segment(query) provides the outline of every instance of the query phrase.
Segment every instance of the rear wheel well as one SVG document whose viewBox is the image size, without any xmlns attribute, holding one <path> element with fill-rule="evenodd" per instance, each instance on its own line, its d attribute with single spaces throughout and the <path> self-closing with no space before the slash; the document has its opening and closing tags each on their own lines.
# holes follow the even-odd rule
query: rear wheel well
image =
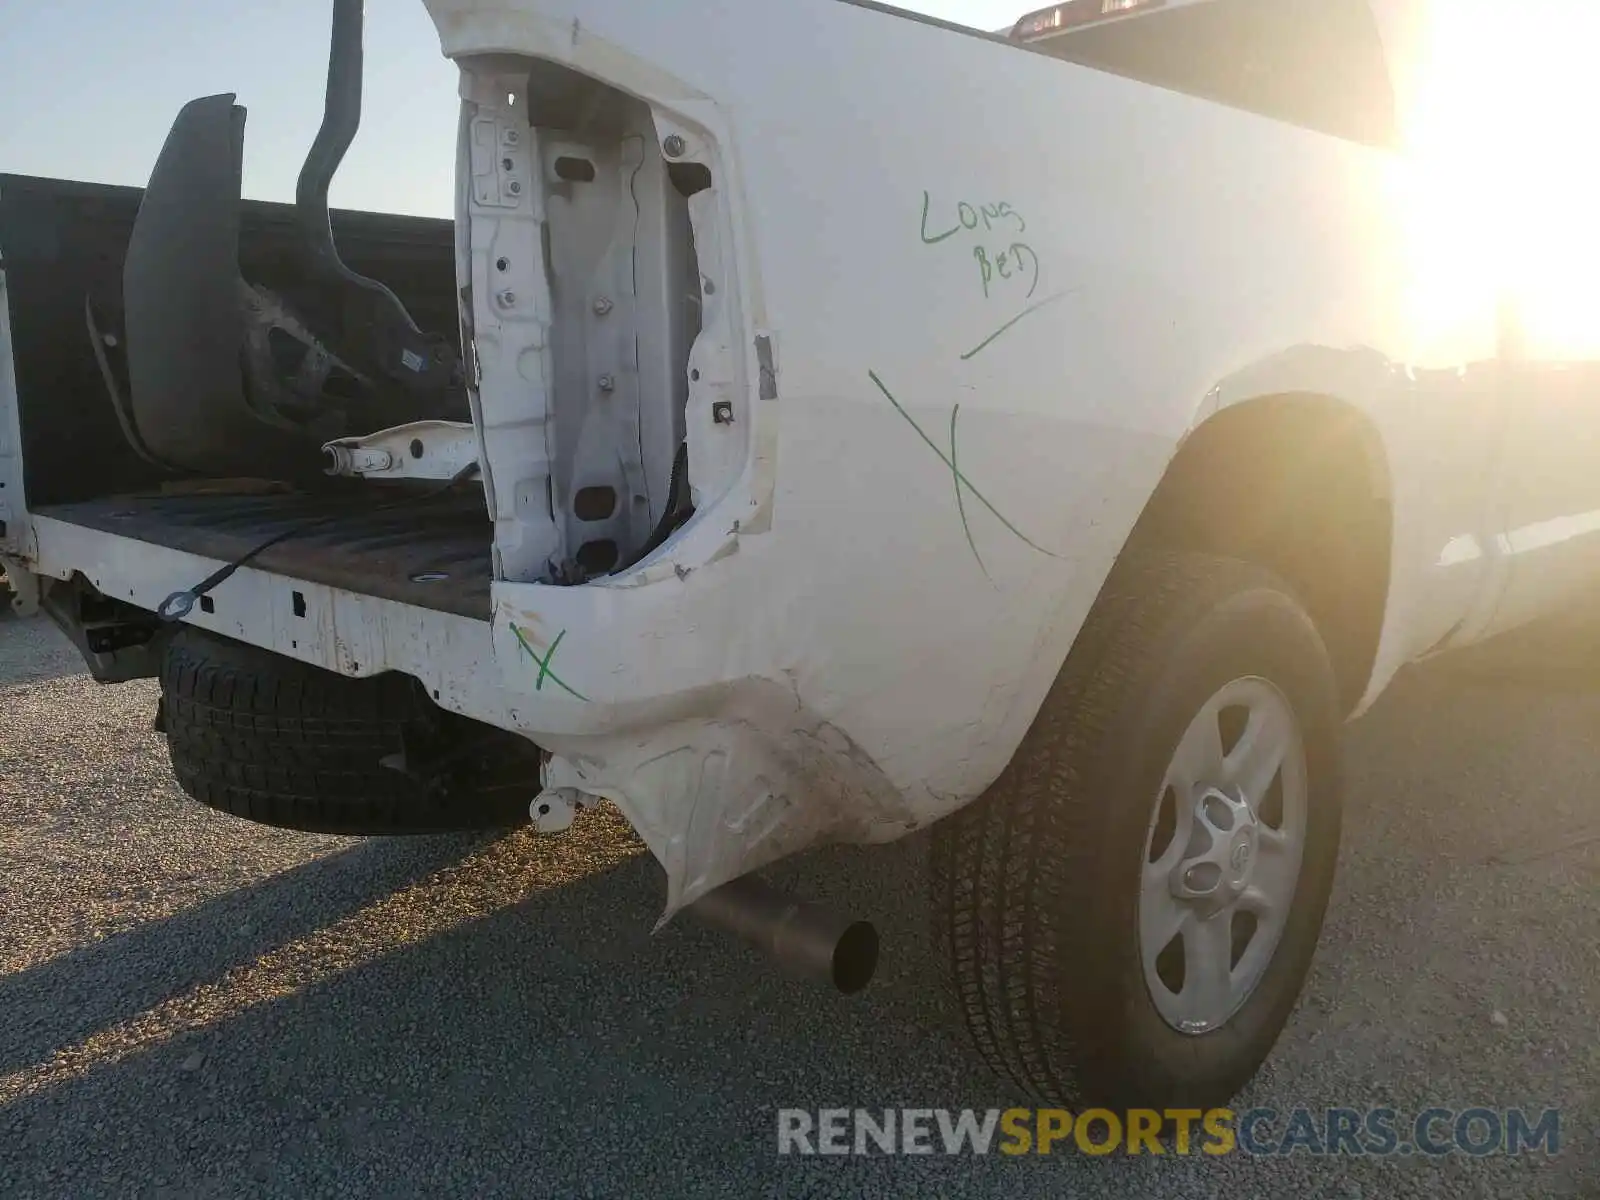
<svg viewBox="0 0 1600 1200">
<path fill-rule="evenodd" d="M 1318 395 L 1292 394 L 1260 398 L 1234 405 L 1208 419 L 1186 439 L 1138 521 L 1131 540 L 1139 546 L 1202 551 L 1251 561 L 1275 571 L 1294 588 L 1318 626 L 1332 658 L 1345 711 L 1353 711 L 1369 683 L 1388 592 L 1391 536 L 1389 470 L 1377 433 L 1366 416 L 1345 402 Z"/>
</svg>

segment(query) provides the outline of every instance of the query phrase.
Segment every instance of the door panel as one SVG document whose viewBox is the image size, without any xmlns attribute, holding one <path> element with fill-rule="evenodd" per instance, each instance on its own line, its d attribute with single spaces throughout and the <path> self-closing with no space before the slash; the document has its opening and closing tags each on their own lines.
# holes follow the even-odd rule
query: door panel
<svg viewBox="0 0 1600 1200">
<path fill-rule="evenodd" d="M 1500 632 L 1583 599 L 1600 585 L 1600 362 L 1564 364 L 1508 363 L 1505 469 L 1501 487 L 1505 527 L 1497 546 L 1505 560 L 1505 586 L 1488 632 Z"/>
</svg>

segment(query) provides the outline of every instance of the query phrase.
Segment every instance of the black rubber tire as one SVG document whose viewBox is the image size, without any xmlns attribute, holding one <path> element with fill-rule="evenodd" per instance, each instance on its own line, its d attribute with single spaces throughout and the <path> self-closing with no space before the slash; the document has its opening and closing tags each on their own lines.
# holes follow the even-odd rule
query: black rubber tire
<svg viewBox="0 0 1600 1200">
<path fill-rule="evenodd" d="M 355 835 L 420 834 L 505 827 L 526 821 L 529 792 L 503 788 L 438 790 L 379 761 L 404 749 L 404 738 L 438 737 L 438 725 L 453 719 L 433 707 L 414 680 L 396 673 L 354 679 L 187 627 L 171 638 L 163 657 L 161 718 L 176 779 L 187 794 L 209 807 L 259 823 L 303 831 Z"/>
<path fill-rule="evenodd" d="M 1008 768 L 983 797 L 935 826 L 932 856 L 933 901 L 957 1002 L 977 1052 L 993 1070 L 1041 1102 L 1129 1107 L 1211 1107 L 1227 1103 L 1257 1071 L 1280 1034 L 1310 969 L 1334 873 L 1340 827 L 1339 714 L 1334 673 L 1315 625 L 1283 580 L 1251 564 L 1201 554 L 1126 554 L 1097 602 L 1046 701 Z M 1148 993 L 1138 955 L 1137 906 L 1148 824 L 1172 751 L 1198 708 L 1227 682 L 1246 675 L 1262 676 L 1282 690 L 1296 713 L 1306 757 L 1309 811 L 1302 869 L 1288 922 L 1269 968 L 1253 994 L 1227 1023 L 1203 1035 L 1180 1034 L 1163 1020 Z"/>
</svg>

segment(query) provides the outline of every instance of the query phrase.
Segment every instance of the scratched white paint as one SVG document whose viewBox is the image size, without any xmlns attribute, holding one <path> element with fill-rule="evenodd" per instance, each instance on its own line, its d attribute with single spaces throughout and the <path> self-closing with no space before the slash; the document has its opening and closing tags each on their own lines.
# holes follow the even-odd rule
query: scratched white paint
<svg viewBox="0 0 1600 1200">
<path fill-rule="evenodd" d="M 361 672 L 391 667 L 420 674 L 451 708 L 526 732 L 555 753 L 548 781 L 616 799 L 669 871 L 669 913 L 720 882 L 826 837 L 865 841 L 898 836 L 973 799 L 998 775 L 1028 727 L 1138 515 L 1185 436 L 1221 409 L 1279 392 L 1316 391 L 1366 412 L 1393 482 L 1392 587 L 1367 704 L 1401 667 L 1457 629 L 1462 640 L 1496 628 L 1496 597 L 1519 576 L 1503 563 L 1508 493 L 1546 548 L 1521 558 L 1546 564 L 1583 539 L 1540 518 L 1600 510 L 1600 473 L 1567 476 L 1547 495 L 1527 483 L 1559 421 L 1526 422 L 1545 399 L 1541 389 L 1513 391 L 1494 370 L 1442 370 L 1495 357 L 1493 306 L 1460 304 L 1448 324 L 1420 324 L 1405 303 L 1404 159 L 1229 108 L 836 0 L 426 0 L 446 54 L 462 61 L 468 97 L 536 62 L 557 62 L 646 100 L 663 137 L 675 132 L 715 181 L 690 214 L 719 306 L 695 357 L 708 375 L 690 394 L 690 440 L 700 506 L 691 524 L 637 569 L 578 588 L 496 581 L 493 628 L 326 589 L 309 591 L 330 615 L 308 635 L 265 598 L 272 577 L 244 570 L 216 595 L 232 636 L 349 671 L 358 641 Z M 107 591 L 148 607 L 208 566 L 40 520 L 39 566 L 54 576 L 88 565 Z M 507 430 L 544 412 L 537 337 L 480 359 L 481 391 Z M 1578 568 L 1521 576 L 1529 612 L 1545 610 L 1591 578 Z M 485 476 L 512 480 L 536 446 L 484 430 Z M 463 283 L 485 255 L 472 241 L 485 215 L 463 200 Z M 737 402 L 732 431 L 703 426 L 713 388 Z M 776 398 L 760 398 L 757 338 L 775 347 Z M 516 537 L 510 497 L 501 489 L 497 537 Z M 471 197 L 471 149 L 463 145 L 463 197 Z"/>
</svg>

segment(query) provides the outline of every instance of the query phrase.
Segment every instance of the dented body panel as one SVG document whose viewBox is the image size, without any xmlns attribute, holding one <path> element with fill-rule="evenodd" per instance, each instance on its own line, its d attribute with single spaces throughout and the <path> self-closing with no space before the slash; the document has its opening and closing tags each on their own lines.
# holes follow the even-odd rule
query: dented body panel
<svg viewBox="0 0 1600 1200">
<path fill-rule="evenodd" d="M 1393 282 L 1403 268 L 1396 164 L 1388 153 L 871 9 L 838 3 L 649 6 L 430 0 L 444 51 L 464 66 L 514 55 L 597 78 L 649 104 L 659 140 L 711 169 L 712 193 L 693 215 L 697 251 L 713 240 L 723 261 L 699 268 L 727 336 L 701 341 L 746 433 L 743 477 L 640 570 L 573 590 L 503 579 L 495 583 L 494 655 L 507 690 L 535 686 L 517 720 L 556 755 L 550 782 L 615 799 L 668 867 L 673 908 L 719 882 L 818 840 L 892 838 L 980 795 L 1014 752 L 1151 492 L 1188 432 L 1220 407 L 1283 391 L 1335 395 L 1375 415 L 1386 457 L 1421 455 L 1458 394 L 1417 395 L 1404 369 L 1492 359 L 1494 312 L 1429 346 L 1408 324 Z M 1416 615 L 1387 632 L 1371 695 L 1409 654 L 1439 639 L 1479 581 L 1433 578 L 1414 564 L 1477 519 L 1470 502 L 1425 514 L 1432 480 L 1400 470 L 1395 601 Z M 721 431 L 705 419 L 705 368 L 685 411 L 692 465 Z M 1469 431 L 1457 468 L 1481 471 L 1493 448 L 1487 425 Z M 776 347 L 766 396 L 751 357 L 758 345 Z M 948 82 L 983 77 L 980 101 Z M 1051 114 L 1095 114 L 1054 127 Z M 815 88 L 818 62 L 835 83 Z"/>
<path fill-rule="evenodd" d="M 825 0 L 710 0 L 654 6 L 610 0 L 426 0 L 446 53 L 463 71 L 457 252 L 463 343 L 495 559 L 490 621 L 445 614 L 248 567 L 192 623 L 346 674 L 413 673 L 445 707 L 526 735 L 551 753 L 545 785 L 615 800 L 668 871 L 668 915 L 724 882 L 821 841 L 885 841 L 926 825 L 979 796 L 1010 760 L 1165 470 L 1194 431 L 1223 411 L 1273 396 L 1314 394 L 1359 413 L 1393 522 L 1388 596 L 1376 660 L 1357 712 L 1411 659 L 1491 631 L 1511 561 L 1500 482 L 1514 472 L 1494 297 L 1428 323 L 1409 307 L 1408 164 L 1385 150 L 868 6 Z M 12 524 L 4 547 L 16 563 L 51 578 L 82 572 L 104 592 L 146 609 L 216 562 L 46 518 Z M 664 514 L 675 441 L 685 441 L 694 516 L 636 563 L 575 585 L 548 573 L 589 539 L 636 546 Z M 605 121 L 542 129 L 540 103 L 575 78 L 609 88 Z M 568 502 L 585 487 L 611 489 L 620 507 L 586 524 Z M 1544 555 L 1576 561 L 1589 547 L 1576 535 L 1544 542 Z"/>
</svg>

